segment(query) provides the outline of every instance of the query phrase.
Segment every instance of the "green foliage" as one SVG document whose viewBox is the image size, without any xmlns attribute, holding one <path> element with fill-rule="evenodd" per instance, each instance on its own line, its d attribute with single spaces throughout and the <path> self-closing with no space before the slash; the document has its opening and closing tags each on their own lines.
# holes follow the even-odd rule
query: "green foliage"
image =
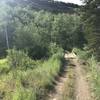
<svg viewBox="0 0 100 100">
<path fill-rule="evenodd" d="M 30 69 L 30 67 L 33 67 L 33 63 L 32 65 L 30 64 L 30 60 L 24 52 L 15 50 L 14 49 L 9 51 L 8 61 L 10 62 L 13 68 L 14 69 L 10 69 L 8 73 L 4 74 L 3 73 L 1 77 L 0 75 L 0 97 L 1 97 L 5 100 L 41 100 L 45 100 L 46 94 L 47 94 L 49 89 L 52 88 L 53 84 L 53 82 L 55 78 L 58 74 L 60 71 L 62 63 L 63 53 L 64 52 L 59 52 L 55 54 L 50 58 L 48 60 L 40 61 L 36 61 L 34 66 L 35 68 Z M 1 60 L 1 62 L 0 64 L 4 64 L 5 62 L 5 60 Z M 29 62 L 28 64 L 30 65 L 27 69 L 26 68 L 27 62 Z M 24 69 L 25 69 L 27 70 L 21 70 Z M 16 63 L 16 64 L 13 63 L 17 62 Z M 25 60 L 26 62 L 24 62 Z"/>
<path fill-rule="evenodd" d="M 16 7 L 6 4 L 3 8 L 1 5 L 1 10 L 4 9 L 5 9 L 7 10 L 3 10 L 5 14 L 0 13 L 2 14 L 0 16 L 4 16 L 0 18 L 1 19 L 0 32 L 0 53 L 5 56 L 7 47 L 5 33 L 6 31 L 8 35 L 8 40 L 10 48 L 11 49 L 14 47 L 18 48 L 16 49 L 26 50 L 28 51 L 28 55 L 32 58 L 36 59 L 40 59 L 44 57 L 48 57 L 49 52 L 49 48 L 51 44 L 52 43 L 56 43 L 58 46 L 63 48 L 64 49 L 72 49 L 75 45 L 75 47 L 79 45 L 79 41 L 78 43 L 79 40 L 83 40 L 83 37 L 81 37 L 82 32 L 80 28 L 81 25 L 80 18 L 77 14 L 70 15 L 68 14 L 64 14 L 58 13 L 60 14 L 55 14 L 50 12 L 42 11 L 36 11 L 32 9 L 29 8 L 31 8 L 30 6 L 26 7 L 27 6 L 23 7 L 22 5 L 16 5 Z M 84 44 L 84 42 L 80 42 L 80 43 Z M 8 7 L 9 9 L 6 9 Z M 5 18 L 6 20 L 3 19 Z M 5 22 L 7 23 L 4 23 Z"/>
<path fill-rule="evenodd" d="M 100 10 L 100 0 L 83 0 L 85 3 L 86 4 L 83 9 L 83 15 L 82 19 L 84 20 L 84 24 L 85 28 L 84 26 L 85 32 L 85 36 L 88 42 L 88 44 L 90 48 L 95 55 L 98 59 L 99 61 L 100 55 L 100 34 L 99 36 L 100 32 L 100 12 L 99 14 Z"/>
<path fill-rule="evenodd" d="M 51 43 L 49 47 L 49 55 L 51 55 L 51 56 L 55 54 L 63 52 L 63 49 L 60 47 L 55 43 Z"/>
<path fill-rule="evenodd" d="M 31 9 L 39 10 L 43 9 L 47 11 L 49 11 L 55 13 L 72 13 L 70 14 L 75 13 L 75 7 L 76 9 L 79 8 L 79 5 L 71 3 L 57 2 L 59 1 L 49 0 L 41 0 L 43 1 L 39 0 L 33 0 L 35 1 L 31 0 L 30 1 L 20 0 L 22 1 L 14 0 L 12 3 L 12 0 L 9 0 L 11 6 L 16 6 L 14 5 L 19 4 L 23 6 L 30 6 L 31 4 Z M 4 1 L 8 2 L 5 0 L 4 0 Z"/>
<path fill-rule="evenodd" d="M 99 62 L 97 61 L 95 56 L 91 55 L 90 55 L 89 51 L 85 51 L 77 49 L 74 49 L 74 50 L 78 55 L 81 59 L 82 60 L 84 60 L 86 62 L 87 66 L 85 66 L 85 70 L 87 71 L 87 77 L 90 82 L 92 91 L 94 95 L 93 95 L 95 100 L 100 100 L 100 73 Z"/>
<path fill-rule="evenodd" d="M 34 61 L 33 61 L 29 58 L 27 54 L 26 54 L 22 51 L 14 49 L 10 50 L 8 50 L 8 54 L 7 58 L 8 64 L 10 67 L 11 68 L 17 68 L 24 69 L 24 70 L 28 68 L 34 68 L 35 64 Z"/>
<path fill-rule="evenodd" d="M 91 72 L 89 72 L 91 76 L 91 80 L 93 92 L 94 92 L 95 100 L 99 100 L 100 98 L 100 93 L 99 95 L 100 91 L 100 69 L 98 63 L 93 55 L 88 61 L 89 65 L 89 69 L 91 69 L 89 71 Z"/>
<path fill-rule="evenodd" d="M 10 68 L 7 63 L 7 59 L 4 59 L 0 60 L 0 74 L 8 72 L 10 69 Z"/>
<path fill-rule="evenodd" d="M 20 88 L 19 90 L 18 88 L 12 96 L 12 100 L 24 100 L 22 99 L 27 100 L 36 100 L 34 92 L 31 90 L 26 89 L 28 90 L 23 89 L 25 88 Z"/>
<path fill-rule="evenodd" d="M 80 25 L 80 17 L 76 15 L 61 14 L 56 15 L 54 18 L 53 27 L 52 31 L 53 29 L 52 34 L 52 41 L 54 41 L 55 42 L 63 48 L 68 50 L 69 48 L 69 50 L 73 48 L 73 46 L 76 46 L 76 41 L 78 41 L 77 36 L 79 35 L 77 31 L 76 33 L 76 31 Z"/>
<path fill-rule="evenodd" d="M 91 57 L 91 52 L 87 50 L 83 50 L 76 48 L 75 49 L 74 47 L 73 52 L 78 55 L 80 59 L 87 60 Z"/>
</svg>

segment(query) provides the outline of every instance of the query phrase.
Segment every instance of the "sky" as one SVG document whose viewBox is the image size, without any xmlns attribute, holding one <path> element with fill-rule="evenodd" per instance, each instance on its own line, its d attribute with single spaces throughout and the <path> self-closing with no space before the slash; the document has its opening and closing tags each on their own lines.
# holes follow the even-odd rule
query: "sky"
<svg viewBox="0 0 100 100">
<path fill-rule="evenodd" d="M 73 3 L 77 4 L 82 5 L 82 1 L 80 0 L 54 0 L 57 1 L 62 1 L 68 3 Z"/>
</svg>

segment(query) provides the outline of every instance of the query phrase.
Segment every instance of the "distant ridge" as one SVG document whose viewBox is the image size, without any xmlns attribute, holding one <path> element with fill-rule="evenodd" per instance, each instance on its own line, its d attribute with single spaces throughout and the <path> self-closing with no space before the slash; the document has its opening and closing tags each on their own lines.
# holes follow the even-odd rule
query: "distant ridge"
<svg viewBox="0 0 100 100">
<path fill-rule="evenodd" d="M 15 1 L 10 0 L 12 1 L 8 3 L 12 5 L 18 4 L 22 4 L 26 6 L 29 5 L 33 8 L 31 9 L 41 10 L 41 9 L 53 12 L 57 12 L 68 13 L 73 13 L 75 8 L 79 8 L 80 6 L 76 4 L 71 3 L 67 3 L 55 1 L 49 0 L 13 0 Z"/>
</svg>

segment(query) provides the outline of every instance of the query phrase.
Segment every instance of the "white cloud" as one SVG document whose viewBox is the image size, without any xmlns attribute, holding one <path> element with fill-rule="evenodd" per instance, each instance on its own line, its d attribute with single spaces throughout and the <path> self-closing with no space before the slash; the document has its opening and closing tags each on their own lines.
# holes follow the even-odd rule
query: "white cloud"
<svg viewBox="0 0 100 100">
<path fill-rule="evenodd" d="M 68 3 L 73 3 L 77 4 L 82 5 L 82 1 L 80 0 L 54 0 L 57 1 L 62 1 Z"/>
</svg>

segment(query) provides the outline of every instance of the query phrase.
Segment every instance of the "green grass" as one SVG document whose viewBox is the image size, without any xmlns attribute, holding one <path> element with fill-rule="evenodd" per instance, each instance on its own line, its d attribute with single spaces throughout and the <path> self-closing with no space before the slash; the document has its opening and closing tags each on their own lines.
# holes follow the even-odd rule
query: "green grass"
<svg viewBox="0 0 100 100">
<path fill-rule="evenodd" d="M 4 73 L 8 72 L 10 68 L 7 63 L 7 59 L 0 59 L 0 73 Z"/>
<path fill-rule="evenodd" d="M 77 55 L 78 53 L 79 58 L 85 61 L 86 61 L 87 64 L 84 69 L 85 69 L 87 75 L 87 79 L 89 80 L 91 87 L 91 91 L 93 95 L 94 100 L 100 100 L 100 68 L 99 63 L 94 56 L 87 56 L 91 54 L 87 54 L 90 52 L 86 51 L 83 51 L 78 49 Z"/>
<path fill-rule="evenodd" d="M 2 75 L 0 77 L 0 98 L 2 98 L 2 100 L 43 100 L 48 99 L 45 98 L 47 93 L 48 93 L 49 89 L 51 89 L 53 85 L 53 82 L 55 78 L 58 74 L 60 70 L 62 62 L 61 63 L 61 59 L 63 56 L 59 54 L 57 54 L 53 56 L 47 60 L 43 61 L 39 61 L 39 63 L 37 60 L 37 63 L 36 68 L 32 69 L 30 69 L 30 68 L 26 70 L 16 69 L 9 69 L 11 70 L 7 73 L 3 74 L 1 73 Z M 7 60 L 5 59 L 1 60 L 0 61 L 0 66 L 2 69 L 3 71 L 3 66 L 6 65 L 7 65 Z"/>
<path fill-rule="evenodd" d="M 6 63 L 7 61 L 7 59 L 0 59 L 0 65 Z"/>
<path fill-rule="evenodd" d="M 100 100 L 100 69 L 98 63 L 94 57 L 91 57 L 88 61 L 89 65 L 88 66 L 88 75 L 90 76 L 89 79 L 91 82 L 91 88 L 94 94 L 94 96 L 95 100 Z"/>
<path fill-rule="evenodd" d="M 78 55 L 80 59 L 85 60 L 89 60 L 87 59 L 91 57 L 91 52 L 87 50 L 84 50 L 86 51 L 76 48 L 74 48 L 73 51 L 74 52 Z"/>
</svg>

